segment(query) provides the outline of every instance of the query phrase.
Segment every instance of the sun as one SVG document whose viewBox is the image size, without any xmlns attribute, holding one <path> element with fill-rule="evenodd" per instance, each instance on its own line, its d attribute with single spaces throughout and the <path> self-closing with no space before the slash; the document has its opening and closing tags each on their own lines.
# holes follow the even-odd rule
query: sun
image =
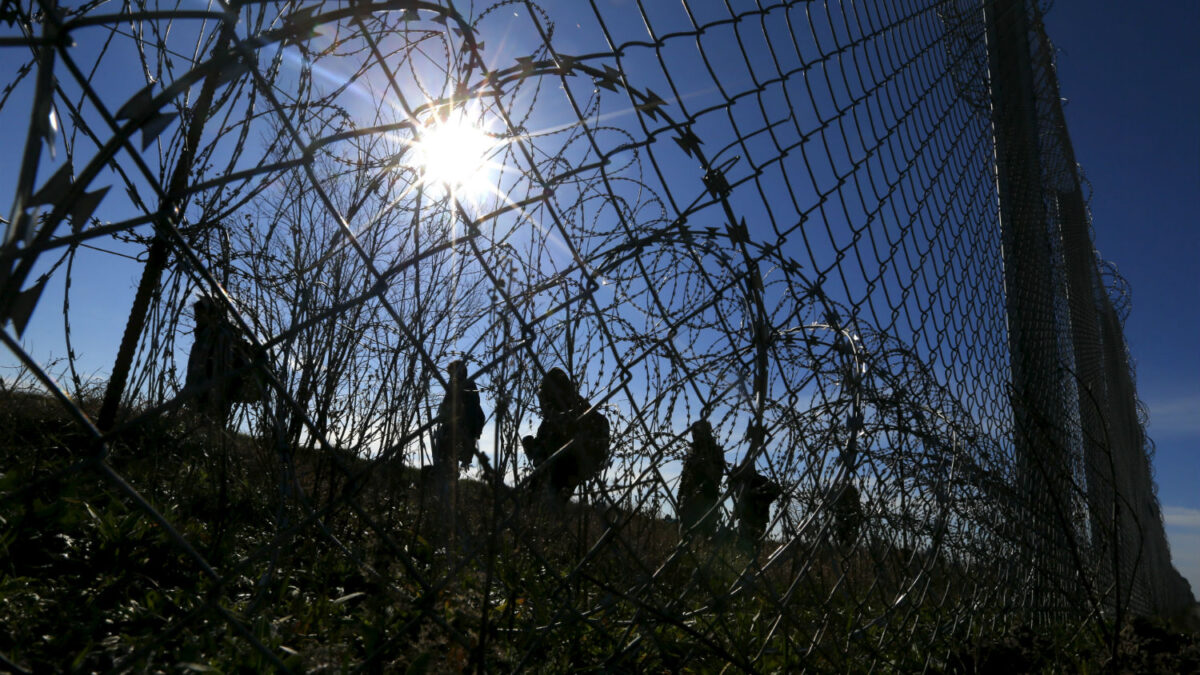
<svg viewBox="0 0 1200 675">
<path fill-rule="evenodd" d="M 497 145 L 496 140 L 481 127 L 464 118 L 451 117 L 425 126 L 412 144 L 413 154 L 411 164 L 420 173 L 422 184 L 427 188 L 439 188 L 454 196 L 481 197 L 490 187 L 488 156 Z"/>
</svg>

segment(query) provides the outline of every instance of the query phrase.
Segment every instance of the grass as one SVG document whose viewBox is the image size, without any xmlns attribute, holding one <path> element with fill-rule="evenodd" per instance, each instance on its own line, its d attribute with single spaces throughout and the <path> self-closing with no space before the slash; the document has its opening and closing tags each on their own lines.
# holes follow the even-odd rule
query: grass
<svg viewBox="0 0 1200 675">
<path fill-rule="evenodd" d="M 881 555 L 796 546 L 772 562 L 724 539 L 680 543 L 675 524 L 635 510 L 571 505 L 557 510 L 475 480 L 460 481 L 460 517 L 451 543 L 413 468 L 300 450 L 290 453 L 296 479 L 290 482 L 279 454 L 262 440 L 218 429 L 184 411 L 150 420 L 114 442 L 103 466 L 92 459 L 95 449 L 55 402 L 36 394 L 8 391 L 0 394 L 0 623 L 0 650 L 10 670 L 222 672 L 286 667 L 297 672 L 456 672 L 466 670 L 713 672 L 728 668 L 765 671 L 1101 672 L 1111 652 L 1100 631 L 1032 630 L 996 611 L 962 612 L 970 597 L 948 568 L 926 573 L 921 599 L 892 607 L 899 590 L 917 574 L 898 560 L 881 565 Z M 1118 650 L 1122 667 L 1138 672 L 1200 670 L 1198 640 L 1160 623 L 1139 620 L 1124 628 Z M 108 474 L 107 466 L 170 524 L 169 529 Z"/>
</svg>

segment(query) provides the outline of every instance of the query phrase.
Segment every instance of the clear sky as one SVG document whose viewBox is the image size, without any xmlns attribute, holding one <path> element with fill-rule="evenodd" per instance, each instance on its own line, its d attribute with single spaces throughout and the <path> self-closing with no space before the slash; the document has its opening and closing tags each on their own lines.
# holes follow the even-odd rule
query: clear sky
<svg viewBox="0 0 1200 675">
<path fill-rule="evenodd" d="M 1068 99 L 1065 112 L 1076 155 L 1095 191 L 1091 203 L 1097 248 L 1131 282 L 1133 304 L 1125 335 L 1136 363 L 1139 394 L 1150 410 L 1150 434 L 1157 444 L 1155 471 L 1175 565 L 1190 581 L 1195 592 L 1200 593 L 1200 221 L 1200 16 L 1200 2 L 1186 0 L 1128 3 L 1111 0 L 1058 0 L 1047 14 L 1047 30 L 1059 49 L 1058 72 L 1062 96 Z"/>
</svg>

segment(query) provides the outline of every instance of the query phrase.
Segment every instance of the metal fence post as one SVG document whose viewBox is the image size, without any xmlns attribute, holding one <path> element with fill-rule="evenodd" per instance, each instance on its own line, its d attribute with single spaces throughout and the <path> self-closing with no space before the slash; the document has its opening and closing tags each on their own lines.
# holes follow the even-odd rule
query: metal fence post
<svg viewBox="0 0 1200 675">
<path fill-rule="evenodd" d="M 1026 587 L 1029 606 L 1037 615 L 1058 608 L 1064 581 L 1070 576 L 1064 566 L 1065 538 L 1069 525 L 1063 502 L 1068 467 L 1059 347 L 1061 338 L 1055 314 L 1052 248 L 1044 199 L 1033 72 L 1030 61 L 1027 8 L 1022 0 L 1000 0 L 985 3 L 989 60 L 991 105 L 1004 270 L 1006 311 L 1011 369 L 1011 393 L 1019 493 L 1025 496 L 1018 536 L 1026 550 L 1028 566 L 1018 572 L 1032 582 Z"/>
</svg>

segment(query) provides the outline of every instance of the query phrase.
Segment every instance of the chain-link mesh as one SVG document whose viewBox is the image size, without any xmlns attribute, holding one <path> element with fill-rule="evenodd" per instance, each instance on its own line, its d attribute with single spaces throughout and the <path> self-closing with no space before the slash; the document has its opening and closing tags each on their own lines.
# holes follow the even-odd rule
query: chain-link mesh
<svg viewBox="0 0 1200 675">
<path fill-rule="evenodd" d="M 3 660 L 14 671 L 48 663 L 96 670 L 247 665 L 285 669 L 536 669 L 953 670 L 1014 626 L 1037 626 L 1060 652 L 1121 622 L 1122 613 L 1164 614 L 1192 602 L 1187 584 L 1171 567 L 1122 328 L 1125 302 L 1092 249 L 1086 201 L 1062 118 L 1051 50 L 1036 8 L 1014 0 L 918 2 L 382 2 L 56 5 L 48 1 L 4 3 L 2 119 L 25 134 L 5 177 L 14 201 L 0 257 L 0 317 L 7 319 L 3 477 Z M 114 289 L 103 320 L 70 301 L 80 286 Z M 122 341 L 100 356 L 87 332 L 98 321 L 126 322 Z M 43 363 L 20 337 L 33 323 L 68 356 Z M 131 258 L 139 280 L 131 297 L 109 267 L 117 255 Z M 106 363 L 101 384 L 81 373 L 81 351 Z"/>
</svg>

